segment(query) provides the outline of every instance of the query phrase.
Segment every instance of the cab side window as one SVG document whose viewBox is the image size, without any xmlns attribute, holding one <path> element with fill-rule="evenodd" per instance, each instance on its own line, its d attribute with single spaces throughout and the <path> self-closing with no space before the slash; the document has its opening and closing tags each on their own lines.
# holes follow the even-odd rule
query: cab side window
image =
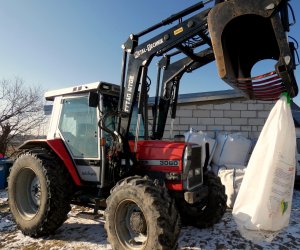
<svg viewBox="0 0 300 250">
<path fill-rule="evenodd" d="M 87 95 L 83 97 L 69 98 L 63 99 L 63 106 L 59 124 L 59 129 L 68 147 L 75 158 L 99 158 L 98 141 L 97 111 L 97 109 L 88 106 L 88 100 Z"/>
</svg>

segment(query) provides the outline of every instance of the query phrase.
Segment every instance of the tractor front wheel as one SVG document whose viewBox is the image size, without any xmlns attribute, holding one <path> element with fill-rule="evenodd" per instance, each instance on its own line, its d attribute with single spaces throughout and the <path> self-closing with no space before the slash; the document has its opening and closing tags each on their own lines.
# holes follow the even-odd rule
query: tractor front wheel
<svg viewBox="0 0 300 250">
<path fill-rule="evenodd" d="M 105 226 L 108 235 L 108 239 L 114 249 L 129 249 L 133 250 L 148 249 L 174 249 L 176 246 L 177 238 L 180 231 L 180 219 L 173 200 L 169 197 L 167 190 L 149 179 L 136 176 L 126 178 L 117 184 L 112 191 L 110 196 L 107 200 L 107 208 L 105 212 L 105 217 L 106 221 Z"/>
<path fill-rule="evenodd" d="M 204 183 L 208 188 L 208 195 L 204 198 L 198 202 L 194 204 L 188 204 L 185 200 L 181 199 L 179 202 L 179 209 L 181 214 L 182 222 L 185 224 L 194 226 L 200 228 L 205 228 L 210 227 L 219 222 L 223 216 L 225 212 L 227 207 L 226 203 L 227 197 L 225 193 L 225 188 L 222 184 L 220 178 L 212 172 L 206 172 L 204 175 Z"/>
</svg>

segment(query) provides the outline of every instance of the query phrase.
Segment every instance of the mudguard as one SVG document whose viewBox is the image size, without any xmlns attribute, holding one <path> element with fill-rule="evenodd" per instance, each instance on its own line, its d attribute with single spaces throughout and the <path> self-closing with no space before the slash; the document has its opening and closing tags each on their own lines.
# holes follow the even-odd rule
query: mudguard
<svg viewBox="0 0 300 250">
<path fill-rule="evenodd" d="M 42 147 L 51 148 L 62 161 L 70 174 L 74 182 L 77 186 L 81 186 L 82 184 L 81 180 L 80 179 L 75 166 L 68 152 L 65 147 L 65 146 L 61 139 L 46 140 L 40 139 L 42 140 L 32 140 L 24 142 L 19 148 L 20 149 L 29 149 L 35 147 Z"/>
</svg>

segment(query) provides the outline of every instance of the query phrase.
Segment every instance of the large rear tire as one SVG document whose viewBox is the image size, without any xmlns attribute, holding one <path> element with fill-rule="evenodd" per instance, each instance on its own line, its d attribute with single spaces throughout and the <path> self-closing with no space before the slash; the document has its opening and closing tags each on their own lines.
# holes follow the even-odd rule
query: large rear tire
<svg viewBox="0 0 300 250">
<path fill-rule="evenodd" d="M 71 208 L 70 205 L 72 187 L 69 180 L 69 175 L 59 160 L 46 149 L 39 148 L 35 148 L 25 152 L 21 153 L 14 163 L 11 170 L 8 181 L 8 191 L 9 205 L 14 219 L 19 229 L 26 235 L 37 237 L 52 234 L 56 229 L 62 225 L 67 218 L 67 215 Z"/>
<path fill-rule="evenodd" d="M 105 226 L 109 241 L 114 249 L 119 250 L 128 249 L 133 250 L 144 250 L 175 249 L 178 235 L 180 231 L 180 218 L 175 206 L 174 202 L 170 197 L 166 189 L 160 186 L 148 178 L 144 178 L 137 176 L 126 178 L 115 186 L 107 200 L 107 208 L 105 212 L 105 217 L 106 221 Z"/>
<path fill-rule="evenodd" d="M 225 193 L 225 188 L 222 184 L 220 178 L 212 172 L 206 172 L 204 175 L 204 183 L 208 188 L 208 195 L 200 201 L 194 204 L 189 204 L 182 199 L 179 205 L 179 210 L 181 214 L 182 222 L 185 224 L 194 226 L 200 228 L 205 228 L 210 227 L 219 222 L 223 216 L 225 212 L 227 207 L 226 203 L 227 197 Z"/>
</svg>

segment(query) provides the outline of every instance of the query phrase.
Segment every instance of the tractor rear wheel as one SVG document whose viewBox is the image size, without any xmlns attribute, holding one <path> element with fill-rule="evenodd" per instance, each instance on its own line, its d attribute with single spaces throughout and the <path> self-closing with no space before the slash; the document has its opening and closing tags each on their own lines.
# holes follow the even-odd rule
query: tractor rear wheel
<svg viewBox="0 0 300 250">
<path fill-rule="evenodd" d="M 208 195 L 200 201 L 194 204 L 190 204 L 182 199 L 179 203 L 179 210 L 181 214 L 182 222 L 185 224 L 194 226 L 200 228 L 205 228 L 210 227 L 219 222 L 223 216 L 225 212 L 227 207 L 226 203 L 227 197 L 225 193 L 225 188 L 222 184 L 220 178 L 212 172 L 206 172 L 204 175 L 204 183 L 208 188 Z"/>
<path fill-rule="evenodd" d="M 128 249 L 132 250 L 149 249 L 173 249 L 176 247 L 177 239 L 180 229 L 180 218 L 175 206 L 174 202 L 170 197 L 167 190 L 146 177 L 133 176 L 126 178 L 118 183 L 111 192 L 111 194 L 107 200 L 107 208 L 105 212 L 105 217 L 106 221 L 105 226 L 108 235 L 108 239 L 114 249 Z"/>
<path fill-rule="evenodd" d="M 8 191 L 9 205 L 14 219 L 19 229 L 26 235 L 37 237 L 51 234 L 67 220 L 67 215 L 70 210 L 71 188 L 69 180 L 69 176 L 64 167 L 55 156 L 45 149 L 41 148 L 34 148 L 20 154 L 14 163 L 11 170 L 8 181 Z"/>
</svg>

